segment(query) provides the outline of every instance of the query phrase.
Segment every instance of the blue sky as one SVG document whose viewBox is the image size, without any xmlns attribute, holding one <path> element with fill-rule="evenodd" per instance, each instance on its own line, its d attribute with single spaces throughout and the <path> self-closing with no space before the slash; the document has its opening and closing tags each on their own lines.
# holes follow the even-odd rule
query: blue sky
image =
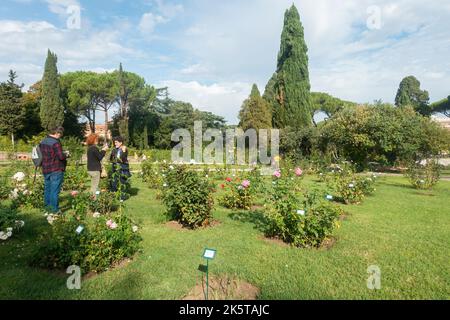
<svg viewBox="0 0 450 320">
<path fill-rule="evenodd" d="M 414 74 L 422 83 L 422 87 L 429 90 L 432 102 L 450 95 L 450 0 L 423 1 L 419 0 L 304 0 L 300 1 L 284 0 L 186 0 L 108 0 L 3 0 L 0 6 L 0 80 L 5 80 L 9 69 L 17 70 L 20 80 L 28 86 L 41 78 L 47 47 L 58 54 L 60 72 L 79 70 L 112 71 L 122 62 L 126 70 L 138 73 L 154 86 L 168 86 L 173 98 L 190 102 L 197 108 L 222 115 L 231 123 L 235 123 L 240 105 L 249 93 L 253 82 L 259 85 L 261 92 L 275 69 L 284 11 L 294 2 L 299 9 L 309 50 L 311 90 L 327 92 L 343 99 L 364 103 L 378 99 L 393 102 L 398 85 L 403 77 Z M 71 15 L 66 12 L 70 6 L 80 7 L 81 24 L 79 29 L 69 29 L 66 24 Z"/>
</svg>

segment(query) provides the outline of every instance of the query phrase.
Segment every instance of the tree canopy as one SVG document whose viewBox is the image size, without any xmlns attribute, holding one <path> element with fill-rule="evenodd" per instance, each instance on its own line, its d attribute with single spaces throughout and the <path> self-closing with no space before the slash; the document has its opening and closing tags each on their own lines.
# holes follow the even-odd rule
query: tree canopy
<svg viewBox="0 0 450 320">
<path fill-rule="evenodd" d="M 429 93 L 425 90 L 421 90 L 420 86 L 420 82 L 413 76 L 408 76 L 401 81 L 395 100 L 395 105 L 398 107 L 406 106 L 410 106 L 414 108 L 417 112 L 423 115 L 431 115 L 431 110 L 429 106 Z"/>
<path fill-rule="evenodd" d="M 264 97 L 268 102 L 272 109 L 273 121 L 273 126 L 277 128 L 283 128 L 287 127 L 298 128 L 306 127 L 312 125 L 310 86 L 308 65 L 307 46 L 304 39 L 304 31 L 297 8 L 293 5 L 285 14 L 284 25 L 281 37 L 281 42 L 276 71 L 266 87 L 266 91 Z"/>
<path fill-rule="evenodd" d="M 240 121 L 239 126 L 245 131 L 249 129 L 253 129 L 257 130 L 262 129 L 267 129 L 272 127 L 272 116 L 270 108 L 266 100 L 261 97 L 260 93 L 256 84 L 254 84 L 249 98 L 245 100 L 242 106 L 240 111 L 239 116 Z"/>
<path fill-rule="evenodd" d="M 42 94 L 40 114 L 42 127 L 47 130 L 63 125 L 64 121 L 64 107 L 61 98 L 60 85 L 57 64 L 57 56 L 49 50 L 45 64 L 45 69 L 42 81 Z"/>
</svg>

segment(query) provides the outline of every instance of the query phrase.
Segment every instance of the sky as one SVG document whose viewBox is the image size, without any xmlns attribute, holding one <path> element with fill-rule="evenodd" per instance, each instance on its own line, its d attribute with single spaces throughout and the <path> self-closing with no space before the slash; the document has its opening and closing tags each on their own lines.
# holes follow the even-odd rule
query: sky
<svg viewBox="0 0 450 320">
<path fill-rule="evenodd" d="M 2 0 L 0 6 L 0 81 L 7 79 L 9 69 L 15 70 L 26 87 L 41 79 L 48 48 L 57 54 L 59 73 L 84 69 L 99 72 L 113 71 L 122 63 L 125 70 L 138 73 L 150 84 L 156 87 L 168 87 L 172 98 L 192 103 L 194 107 L 221 115 L 231 124 L 237 123 L 237 116 L 243 101 L 250 93 L 252 84 L 256 82 L 261 92 L 275 70 L 285 10 L 294 3 L 299 11 L 308 48 L 310 78 L 312 91 L 326 92 L 342 99 L 363 103 L 379 99 L 393 103 L 400 82 L 405 76 L 414 75 L 420 80 L 423 89 L 429 90 L 432 103 L 450 95 L 450 0 L 339 0 L 238 0 L 132 0 Z"/>
</svg>

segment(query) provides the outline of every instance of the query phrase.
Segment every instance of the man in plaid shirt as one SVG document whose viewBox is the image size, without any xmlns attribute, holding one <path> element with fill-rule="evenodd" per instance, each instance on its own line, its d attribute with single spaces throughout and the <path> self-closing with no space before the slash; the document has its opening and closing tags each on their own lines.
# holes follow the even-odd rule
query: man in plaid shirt
<svg viewBox="0 0 450 320">
<path fill-rule="evenodd" d="M 59 139 L 63 136 L 64 130 L 62 127 L 58 127 L 50 131 L 50 133 L 40 144 L 40 148 L 42 155 L 42 169 L 45 180 L 44 183 L 44 199 L 45 207 L 55 213 L 59 213 L 59 196 L 62 185 L 67 162 L 68 153 L 63 152 L 61 143 Z"/>
</svg>

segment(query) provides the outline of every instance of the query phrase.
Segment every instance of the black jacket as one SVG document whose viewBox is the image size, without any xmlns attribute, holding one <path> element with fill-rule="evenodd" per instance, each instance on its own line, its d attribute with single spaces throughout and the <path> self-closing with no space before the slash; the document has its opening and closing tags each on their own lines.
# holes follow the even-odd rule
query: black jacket
<svg viewBox="0 0 450 320">
<path fill-rule="evenodd" d="M 128 148 L 126 152 L 123 152 L 121 149 L 120 152 L 120 156 L 118 159 L 117 154 L 119 149 L 115 148 L 114 148 L 111 153 L 110 160 L 113 164 L 128 164 Z"/>
<path fill-rule="evenodd" d="M 106 151 L 99 151 L 98 147 L 94 145 L 90 145 L 88 149 L 87 154 L 87 165 L 88 171 L 101 171 L 101 161 L 104 157 L 106 155 Z"/>
</svg>

